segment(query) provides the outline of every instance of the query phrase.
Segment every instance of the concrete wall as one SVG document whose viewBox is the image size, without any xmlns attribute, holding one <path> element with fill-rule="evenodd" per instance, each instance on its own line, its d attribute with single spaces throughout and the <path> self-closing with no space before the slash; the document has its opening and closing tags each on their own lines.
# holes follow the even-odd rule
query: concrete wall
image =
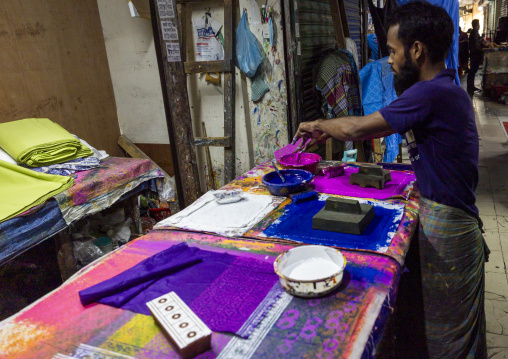
<svg viewBox="0 0 508 359">
<path fill-rule="evenodd" d="M 97 0 L 99 8 L 113 84 L 121 132 L 136 143 L 169 143 L 165 120 L 159 76 L 150 21 L 139 18 L 131 18 L 126 0 Z M 280 12 L 280 2 L 274 5 L 275 17 L 275 40 L 278 52 L 273 52 L 267 41 L 262 41 L 262 29 L 251 26 L 253 32 L 264 46 L 265 54 L 262 70 L 262 76 L 270 90 L 259 103 L 255 104 L 250 100 L 250 81 L 236 68 L 236 174 L 241 174 L 257 164 L 273 157 L 273 151 L 287 143 L 287 104 L 282 27 Z M 223 82 L 220 87 L 205 83 L 204 74 L 188 75 L 188 91 L 195 136 L 202 136 L 201 123 L 205 121 L 208 137 L 223 136 Z M 203 3 L 189 3 L 186 20 L 186 48 L 188 61 L 194 59 L 193 35 L 191 16 L 204 16 L 205 10 L 210 10 L 213 19 L 223 24 L 223 7 Z M 212 167 L 216 175 L 215 180 L 218 185 L 223 185 L 223 148 L 211 148 Z M 203 148 L 198 148 L 198 163 L 203 190 L 207 190 L 206 165 Z M 247 8 L 251 13 L 251 1 L 240 0 L 240 9 Z"/>
<path fill-rule="evenodd" d="M 169 139 L 164 114 L 164 109 L 156 56 L 155 52 L 151 25 L 150 21 L 138 18 L 131 18 L 126 0 L 97 0 L 99 9 L 111 76 L 113 84 L 119 122 L 121 133 L 127 136 L 135 143 L 168 143 Z"/>
</svg>

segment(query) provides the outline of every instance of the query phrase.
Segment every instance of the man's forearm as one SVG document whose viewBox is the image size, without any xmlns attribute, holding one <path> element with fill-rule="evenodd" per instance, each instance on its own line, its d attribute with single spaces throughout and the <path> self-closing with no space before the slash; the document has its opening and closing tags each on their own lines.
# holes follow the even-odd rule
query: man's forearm
<svg viewBox="0 0 508 359">
<path fill-rule="evenodd" d="M 364 140 L 384 137 L 396 133 L 384 121 L 381 123 L 376 123 L 369 117 L 373 116 L 347 116 L 333 119 L 318 121 L 317 125 L 317 129 L 337 139 L 344 141 Z"/>
<path fill-rule="evenodd" d="M 318 130 L 328 134 L 330 136 L 343 141 L 348 141 L 353 140 L 352 137 L 353 133 L 351 131 L 351 119 L 355 119 L 355 117 L 350 116 L 344 117 L 325 120 L 318 121 L 317 126 L 316 126 Z"/>
</svg>

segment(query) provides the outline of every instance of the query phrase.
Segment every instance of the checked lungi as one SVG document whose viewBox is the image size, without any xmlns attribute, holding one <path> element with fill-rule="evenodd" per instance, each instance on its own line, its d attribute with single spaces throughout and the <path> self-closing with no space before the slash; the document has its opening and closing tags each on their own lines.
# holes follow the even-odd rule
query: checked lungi
<svg viewBox="0 0 508 359">
<path fill-rule="evenodd" d="M 420 237 L 419 242 L 426 338 L 428 354 L 432 358 L 487 358 L 486 341 L 486 327 L 484 305 L 485 274 L 484 269 L 485 258 L 483 237 L 477 219 L 463 210 L 440 204 L 422 197 L 420 201 Z"/>
</svg>

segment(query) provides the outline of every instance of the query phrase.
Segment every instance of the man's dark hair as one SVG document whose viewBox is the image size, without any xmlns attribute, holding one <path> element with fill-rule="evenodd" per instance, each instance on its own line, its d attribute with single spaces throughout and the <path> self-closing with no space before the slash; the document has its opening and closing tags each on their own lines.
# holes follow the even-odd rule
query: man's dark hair
<svg viewBox="0 0 508 359">
<path fill-rule="evenodd" d="M 392 14 L 388 20 L 388 28 L 399 24 L 398 35 L 399 40 L 403 43 L 405 50 L 406 58 L 409 59 L 409 51 L 415 41 L 419 41 L 426 46 L 431 63 L 434 64 L 445 59 L 447 55 L 453 40 L 454 30 L 454 25 L 452 20 L 448 14 L 443 8 L 420 1 L 412 1 L 400 7 Z"/>
<path fill-rule="evenodd" d="M 473 28 L 477 26 L 480 26 L 480 23 L 478 19 L 474 19 L 473 18 L 472 23 Z"/>
</svg>

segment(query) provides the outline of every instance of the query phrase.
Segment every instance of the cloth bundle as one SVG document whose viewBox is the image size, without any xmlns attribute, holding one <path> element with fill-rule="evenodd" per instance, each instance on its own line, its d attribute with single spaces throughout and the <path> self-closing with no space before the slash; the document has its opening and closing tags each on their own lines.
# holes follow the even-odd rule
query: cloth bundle
<svg viewBox="0 0 508 359">
<path fill-rule="evenodd" d="M 53 196 L 69 188 L 74 185 L 74 178 L 38 173 L 29 169 L 0 160 L 0 222 L 4 221 L 17 215 L 27 210 L 32 207 L 42 203 Z"/>
<path fill-rule="evenodd" d="M 179 243 L 144 260 L 133 267 L 107 280 L 79 292 L 81 303 L 87 305 L 96 302 L 150 316 L 146 303 L 173 290 L 211 330 L 219 332 L 230 332 L 245 338 L 249 336 L 284 291 L 278 282 L 278 276 L 274 272 L 272 263 L 255 259 L 228 254 L 208 251 L 189 246 L 185 243 Z"/>
<path fill-rule="evenodd" d="M 29 118 L 0 124 L 0 147 L 4 150 L 19 163 L 32 167 L 40 167 L 63 162 L 93 155 L 92 151 L 59 125 L 46 118 Z"/>
</svg>

